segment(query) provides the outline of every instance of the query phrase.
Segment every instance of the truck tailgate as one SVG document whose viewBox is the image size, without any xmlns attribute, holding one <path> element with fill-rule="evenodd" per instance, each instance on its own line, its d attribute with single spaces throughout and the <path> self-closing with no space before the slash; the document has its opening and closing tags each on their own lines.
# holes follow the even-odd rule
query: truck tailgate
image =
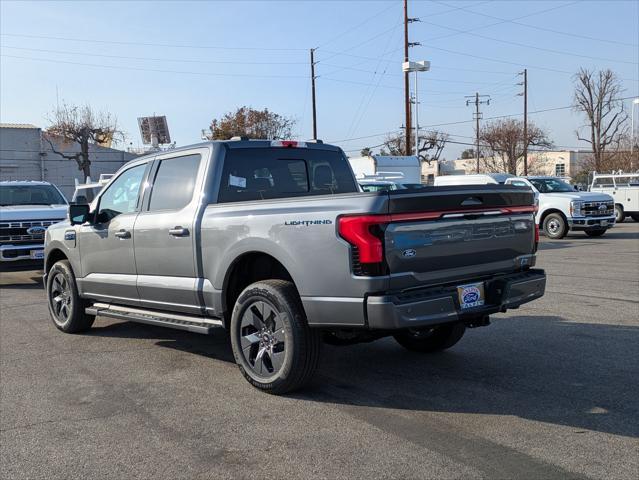
<svg viewBox="0 0 639 480">
<path fill-rule="evenodd" d="M 532 191 L 526 188 L 499 185 L 473 186 L 459 187 L 436 187 L 419 193 L 403 194 L 389 193 L 389 209 L 392 220 L 385 229 L 384 238 L 385 255 L 391 277 L 390 284 L 391 289 L 403 289 L 420 285 L 437 284 L 467 280 L 490 274 L 512 272 L 531 265 L 535 248 L 535 229 Z"/>
</svg>

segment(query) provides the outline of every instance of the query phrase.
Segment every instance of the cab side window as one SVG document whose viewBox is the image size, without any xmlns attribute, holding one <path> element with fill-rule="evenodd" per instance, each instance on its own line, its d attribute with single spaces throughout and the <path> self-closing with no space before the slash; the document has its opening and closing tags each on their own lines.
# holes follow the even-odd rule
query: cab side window
<svg viewBox="0 0 639 480">
<path fill-rule="evenodd" d="M 97 219 L 99 223 L 106 223 L 120 214 L 134 212 L 137 206 L 140 188 L 146 167 L 146 163 L 131 168 L 123 173 L 109 185 L 101 197 L 99 204 L 99 210 Z"/>
<path fill-rule="evenodd" d="M 161 160 L 156 174 L 151 193 L 149 211 L 166 210 L 176 210 L 184 208 L 192 199 L 201 158 L 201 154 L 194 154 Z"/>
</svg>

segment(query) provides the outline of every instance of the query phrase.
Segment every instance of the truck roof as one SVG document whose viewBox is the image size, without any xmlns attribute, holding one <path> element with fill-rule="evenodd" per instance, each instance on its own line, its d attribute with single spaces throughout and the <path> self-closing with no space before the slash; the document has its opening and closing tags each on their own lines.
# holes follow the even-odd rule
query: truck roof
<svg viewBox="0 0 639 480">
<path fill-rule="evenodd" d="M 320 140 L 308 140 L 304 141 L 292 140 L 279 140 L 251 139 L 244 137 L 234 137 L 227 140 L 214 140 L 201 142 L 167 150 L 152 152 L 140 157 L 135 158 L 131 161 L 138 161 L 146 158 L 168 153 L 178 152 L 200 147 L 211 147 L 216 144 L 224 144 L 231 148 L 305 148 L 317 150 L 341 151 L 340 147 L 333 145 L 324 143 Z M 280 143 L 285 145 L 278 145 L 275 143 Z"/>
<path fill-rule="evenodd" d="M 51 183 L 46 181 L 24 180 L 2 180 L 1 182 L 0 180 L 0 185 L 10 185 L 19 186 L 40 185 L 52 185 Z"/>
</svg>

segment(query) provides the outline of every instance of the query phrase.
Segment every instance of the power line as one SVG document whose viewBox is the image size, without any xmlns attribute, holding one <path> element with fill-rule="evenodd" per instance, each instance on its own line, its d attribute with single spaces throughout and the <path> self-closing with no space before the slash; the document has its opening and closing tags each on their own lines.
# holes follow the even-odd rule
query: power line
<svg viewBox="0 0 639 480">
<path fill-rule="evenodd" d="M 322 48 L 326 45 L 340 38 L 349 33 L 357 32 L 359 27 L 360 27 L 394 7 L 400 2 L 395 1 L 385 8 L 370 17 L 367 18 L 354 26 L 349 28 L 338 34 L 334 36 L 329 40 L 318 45 L 316 49 Z"/>
<path fill-rule="evenodd" d="M 498 22 L 485 25 L 481 25 L 476 27 L 465 30 L 464 33 L 471 32 L 495 26 L 512 21 L 530 17 L 538 15 L 552 11 L 569 6 L 580 2 L 574 1 L 564 4 L 555 6 L 534 12 L 510 19 L 511 20 L 502 19 Z M 440 40 L 439 39 L 447 38 L 458 35 L 458 33 L 448 33 L 450 34 L 441 35 L 436 37 L 428 38 L 424 41 Z M 460 7 L 461 10 L 468 11 L 465 7 Z M 441 4 L 447 5 L 441 2 L 436 2 Z"/>
<path fill-rule="evenodd" d="M 112 69 L 140 71 L 160 73 L 172 73 L 204 76 L 227 77 L 267 78 L 307 78 L 307 75 L 290 75 L 268 74 L 223 73 L 201 72 L 171 70 L 163 69 L 154 69 L 137 67 L 99 64 L 59 60 L 18 56 L 14 55 L 0 54 L 0 57 L 12 58 L 35 61 L 40 61 L 52 63 L 60 63 L 83 66 L 87 66 Z"/>
<path fill-rule="evenodd" d="M 497 20 L 500 20 L 500 23 L 511 23 L 529 28 L 551 33 L 583 39 L 614 44 L 622 45 L 626 46 L 637 47 L 639 44 L 635 43 L 631 43 L 596 37 L 578 34 L 570 32 L 560 31 L 516 21 L 517 20 L 525 17 L 518 17 L 514 19 L 506 19 L 481 12 L 474 11 L 467 7 L 458 7 L 462 10 L 480 16 Z M 436 3 L 446 6 L 451 6 L 445 2 L 433 0 Z M 580 2 L 572 2 L 568 4 L 557 7 L 560 8 Z M 497 24 L 491 24 L 480 28 L 486 28 Z"/>
<path fill-rule="evenodd" d="M 191 63 L 218 64 L 231 64 L 246 65 L 247 61 L 232 61 L 210 60 L 185 59 L 171 58 L 147 57 L 131 56 L 117 55 L 101 54 L 87 51 L 83 52 L 56 50 L 43 49 L 9 46 L 3 45 L 2 49 L 10 49 L 28 51 L 47 53 L 96 57 L 120 59 L 152 61 Z M 271 61 L 267 62 L 251 61 L 251 65 L 259 64 L 260 65 L 306 65 L 308 62 L 281 62 Z"/>
<path fill-rule="evenodd" d="M 338 140 L 330 141 L 330 143 L 337 143 L 357 140 L 377 137 L 379 136 L 397 133 L 397 130 L 393 130 L 376 134 Z M 475 122 L 475 118 L 471 120 L 465 120 L 450 122 L 436 124 L 424 125 L 423 128 L 428 128 L 453 125 L 463 124 Z M 573 105 L 566 106 L 542 109 L 528 112 L 528 115 L 532 114 L 536 114 L 554 111 L 572 109 L 576 107 Z M 485 117 L 484 120 L 491 120 L 505 118 L 517 117 L 522 115 L 522 112 L 513 114 Z M 632 96 L 615 99 L 618 101 L 623 101 L 636 98 Z M 460 135 L 452 135 L 456 137 Z M 569 149 L 573 147 L 565 147 Z"/>
<path fill-rule="evenodd" d="M 35 35 L 8 33 L 1 33 L 0 35 L 5 36 L 27 38 L 67 41 L 120 45 L 133 45 L 158 47 L 181 48 L 204 49 L 227 50 L 243 50 L 266 51 L 279 51 L 304 52 L 308 49 L 302 48 L 258 47 L 213 46 L 215 45 L 175 44 L 168 44 L 144 42 L 124 41 L 64 37 L 39 35 Z"/>
<path fill-rule="evenodd" d="M 557 54 L 602 61 L 635 65 L 636 62 L 627 61 L 581 54 L 546 48 L 528 44 L 507 40 L 501 39 L 467 31 L 430 22 L 424 20 L 423 23 L 439 27 L 459 33 L 468 35 L 501 43 L 552 53 Z"/>
</svg>

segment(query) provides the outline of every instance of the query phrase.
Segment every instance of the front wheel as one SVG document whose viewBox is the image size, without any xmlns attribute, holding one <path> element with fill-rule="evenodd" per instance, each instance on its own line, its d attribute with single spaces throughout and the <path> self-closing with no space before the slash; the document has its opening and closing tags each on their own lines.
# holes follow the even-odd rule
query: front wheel
<svg viewBox="0 0 639 480">
<path fill-rule="evenodd" d="M 551 213 L 544 219 L 543 226 L 544 233 L 548 238 L 555 239 L 561 239 L 565 237 L 568 231 L 567 222 L 561 214 L 557 213 Z"/>
<path fill-rule="evenodd" d="M 58 329 L 67 333 L 78 333 L 90 329 L 94 322 L 95 317 L 85 313 L 85 302 L 79 297 L 74 274 L 70 264 L 67 260 L 60 260 L 53 265 L 48 274 L 46 289 L 49 311 L 52 321 Z"/>
<path fill-rule="evenodd" d="M 461 339 L 464 334 L 466 328 L 463 323 L 456 323 L 454 324 L 444 325 L 428 328 L 408 329 L 394 335 L 395 340 L 401 345 L 407 349 L 415 352 L 426 353 L 444 350 L 453 346 Z"/>
<path fill-rule="evenodd" d="M 615 204 L 614 208 L 616 223 L 620 223 L 624 222 L 625 218 L 625 214 L 624 210 L 622 206 L 618 204 Z"/>
<path fill-rule="evenodd" d="M 586 235 L 590 236 L 591 237 L 598 237 L 603 236 L 606 232 L 607 229 L 599 229 L 595 230 L 587 230 L 585 231 Z"/>
<path fill-rule="evenodd" d="M 249 285 L 240 295 L 233 310 L 230 327 L 232 348 L 236 362 L 245 378 L 255 387 L 268 393 L 279 394 L 285 393 L 301 388 L 310 380 L 318 365 L 321 340 L 319 332 L 309 328 L 297 291 L 291 282 L 279 280 L 266 280 Z"/>
</svg>

